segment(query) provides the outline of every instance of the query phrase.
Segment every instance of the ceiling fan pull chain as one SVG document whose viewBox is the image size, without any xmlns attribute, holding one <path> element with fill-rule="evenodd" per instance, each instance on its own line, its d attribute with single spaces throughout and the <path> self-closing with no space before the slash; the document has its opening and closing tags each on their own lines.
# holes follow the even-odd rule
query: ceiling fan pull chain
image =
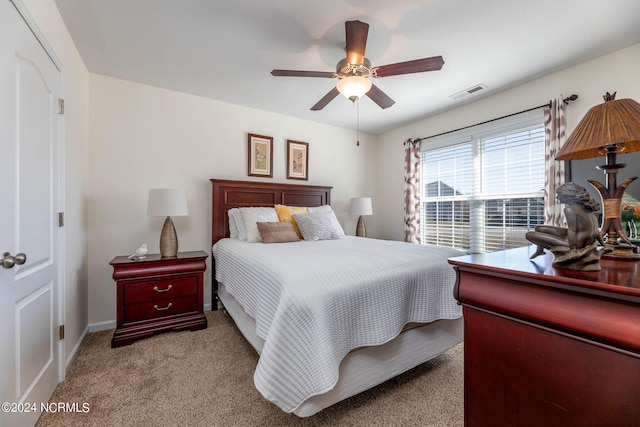
<svg viewBox="0 0 640 427">
<path fill-rule="evenodd" d="M 356 108 L 356 122 L 357 140 L 357 144 L 355 145 L 359 146 L 360 145 L 359 136 L 359 99 L 357 99 L 356 102 L 357 103 Z"/>
</svg>

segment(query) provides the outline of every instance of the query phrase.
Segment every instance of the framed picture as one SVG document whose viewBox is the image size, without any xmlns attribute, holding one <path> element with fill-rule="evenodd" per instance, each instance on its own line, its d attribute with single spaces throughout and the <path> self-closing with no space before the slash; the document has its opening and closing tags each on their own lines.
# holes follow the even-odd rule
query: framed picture
<svg viewBox="0 0 640 427">
<path fill-rule="evenodd" d="M 272 169 L 273 165 L 273 138 L 271 137 L 253 134 L 248 134 L 248 176 L 274 177 Z"/>
<path fill-rule="evenodd" d="M 308 180 L 308 149 L 309 143 L 287 140 L 287 179 Z"/>
</svg>

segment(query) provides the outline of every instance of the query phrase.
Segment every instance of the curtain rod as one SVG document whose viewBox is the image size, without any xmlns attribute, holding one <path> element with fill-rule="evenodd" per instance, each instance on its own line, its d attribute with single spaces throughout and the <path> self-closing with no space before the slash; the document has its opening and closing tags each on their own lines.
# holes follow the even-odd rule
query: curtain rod
<svg viewBox="0 0 640 427">
<path fill-rule="evenodd" d="M 548 103 L 535 107 L 534 107 L 514 113 L 481 122 L 467 126 L 452 130 L 436 134 L 426 137 L 411 140 L 414 142 L 420 142 L 424 140 L 447 134 L 455 132 L 473 127 L 506 118 L 538 109 L 546 107 L 551 107 L 552 101 L 549 101 Z M 578 99 L 578 95 L 574 94 L 562 100 L 566 105 L 571 101 Z"/>
</svg>

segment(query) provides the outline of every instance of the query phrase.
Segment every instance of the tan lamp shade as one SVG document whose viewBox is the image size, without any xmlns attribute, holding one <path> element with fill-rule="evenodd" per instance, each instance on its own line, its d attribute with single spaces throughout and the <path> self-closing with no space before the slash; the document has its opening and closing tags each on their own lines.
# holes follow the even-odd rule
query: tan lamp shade
<svg viewBox="0 0 640 427">
<path fill-rule="evenodd" d="M 614 100 L 615 94 L 611 95 L 607 93 L 604 103 L 592 107 L 578 124 L 565 143 L 558 154 L 555 160 L 574 160 L 600 157 L 606 154 L 604 147 L 618 145 L 616 153 L 628 153 L 640 150 L 640 104 L 632 99 L 626 99 Z"/>
</svg>

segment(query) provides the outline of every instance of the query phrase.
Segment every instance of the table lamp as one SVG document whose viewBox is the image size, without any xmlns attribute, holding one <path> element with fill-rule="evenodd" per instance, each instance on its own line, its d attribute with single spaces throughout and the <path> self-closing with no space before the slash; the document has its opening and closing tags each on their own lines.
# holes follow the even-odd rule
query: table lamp
<svg viewBox="0 0 640 427">
<path fill-rule="evenodd" d="M 160 237 L 160 253 L 163 258 L 176 257 L 178 250 L 178 240 L 175 228 L 172 221 L 171 216 L 184 216 L 188 215 L 188 210 L 186 198 L 184 191 L 180 189 L 150 189 L 148 198 L 147 213 L 148 216 L 167 216 L 163 226 Z"/>
<path fill-rule="evenodd" d="M 350 198 L 350 214 L 355 216 L 359 216 L 356 229 L 356 236 L 362 237 L 366 237 L 366 229 L 364 220 L 362 216 L 368 215 L 372 215 L 372 202 L 370 197 L 361 197 L 357 198 Z"/>
<path fill-rule="evenodd" d="M 605 102 L 591 108 L 579 123 L 559 152 L 555 160 L 575 160 L 606 156 L 606 164 L 598 167 L 607 175 L 606 186 L 596 181 L 588 180 L 599 192 L 603 200 L 604 211 L 601 234 L 607 244 L 611 245 L 615 250 L 602 256 L 627 259 L 640 259 L 637 248 L 628 238 L 622 226 L 621 215 L 622 197 L 626 189 L 637 177 L 628 178 L 618 186 L 617 181 L 617 172 L 627 164 L 617 163 L 616 157 L 618 153 L 628 153 L 640 150 L 640 104 L 632 99 L 615 100 L 616 93 L 603 95 Z"/>
</svg>

